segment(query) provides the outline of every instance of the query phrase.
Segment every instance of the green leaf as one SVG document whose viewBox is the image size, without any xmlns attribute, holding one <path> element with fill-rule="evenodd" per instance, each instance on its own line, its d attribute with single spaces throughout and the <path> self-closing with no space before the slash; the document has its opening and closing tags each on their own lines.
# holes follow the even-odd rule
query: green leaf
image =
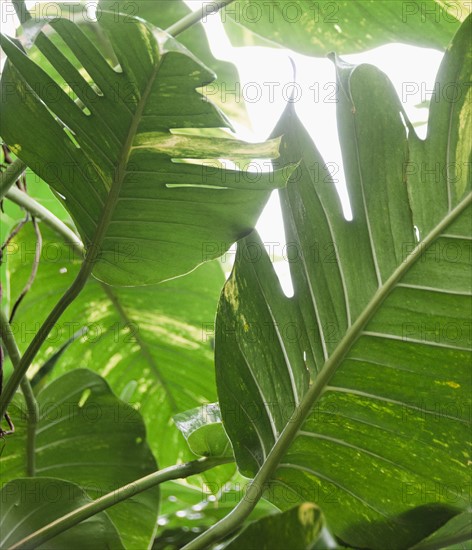
<svg viewBox="0 0 472 550">
<path fill-rule="evenodd" d="M 1 44 L 10 61 L 2 77 L 1 133 L 16 154 L 63 197 L 63 203 L 73 219 L 94 264 L 94 276 L 109 284 L 135 286 L 160 282 L 189 272 L 202 262 L 202 246 L 217 239 L 227 249 L 234 241 L 247 234 L 254 225 L 272 189 L 283 186 L 289 173 L 263 171 L 264 165 L 247 163 L 247 158 L 273 158 L 278 155 L 278 143 L 251 145 L 232 139 L 211 139 L 183 133 L 180 129 L 218 128 L 228 125 L 221 113 L 194 90 L 214 80 L 214 75 L 173 38 L 142 20 L 131 18 L 117 18 L 103 11 L 98 25 L 104 30 L 120 64 L 119 68 L 113 69 L 93 43 L 74 22 L 61 19 L 50 23 L 65 44 L 59 49 L 41 33 L 35 42 L 55 69 L 72 89 L 69 94 L 7 37 L 2 37 Z M 240 169 L 226 170 L 219 168 L 221 157 L 237 162 Z M 79 72 L 61 50 L 76 57 L 83 68 Z M 133 250 L 133 262 L 126 262 L 129 250 Z M 214 258 L 221 254 L 220 249 L 206 259 Z"/>
<path fill-rule="evenodd" d="M 253 476 L 262 467 L 268 482 L 266 497 L 283 509 L 296 502 L 318 502 L 335 534 L 349 546 L 400 549 L 416 543 L 469 505 L 470 465 L 471 350 L 470 319 L 472 286 L 470 253 L 472 200 L 470 172 L 444 209 L 443 197 L 448 197 L 446 178 L 440 195 L 414 187 L 419 178 L 410 179 L 406 167 L 411 157 L 427 174 L 429 158 L 435 158 L 442 170 L 445 158 L 469 161 L 470 104 L 442 102 L 431 114 L 430 131 L 419 155 L 417 139 L 385 74 L 370 66 L 352 67 L 337 60 L 339 82 L 338 117 L 343 158 L 354 220 L 345 221 L 334 185 L 319 154 L 290 105 L 275 132 L 284 135 L 280 162 L 303 158 L 298 170 L 281 198 L 295 297 L 285 298 L 264 246 L 256 234 L 245 239 L 239 245 L 235 267 L 222 295 L 217 316 L 216 347 L 217 388 L 224 423 L 242 473 Z M 472 79 L 457 70 L 458 82 L 450 78 L 450 67 L 462 67 L 468 46 L 470 17 L 450 45 L 438 77 L 438 87 Z M 450 120 L 447 142 L 438 137 L 442 125 L 436 121 Z M 416 241 L 415 219 L 425 220 L 420 241 Z M 424 522 L 411 512 L 423 504 Z M 451 501 L 449 483 L 458 488 Z"/>
<path fill-rule="evenodd" d="M 220 411 L 218 403 L 210 403 L 178 414 L 173 417 L 175 423 L 184 436 L 192 452 L 199 456 L 228 457 L 232 457 L 233 455 L 230 442 L 223 427 Z"/>
<path fill-rule="evenodd" d="M 234 94 L 222 94 L 220 90 L 234 90 L 236 83 L 240 82 L 239 74 L 235 64 L 219 60 L 212 54 L 203 25 L 198 23 L 185 31 L 178 39 L 182 44 L 217 75 L 217 79 L 203 88 L 203 92 L 229 116 L 230 120 L 238 122 L 246 126 L 250 126 L 247 112 L 243 101 L 237 101 Z M 134 0 L 130 2 L 126 0 L 100 0 L 99 5 L 101 9 L 130 15 L 133 14 L 142 18 L 156 26 L 165 29 L 191 12 L 190 8 L 181 0 Z"/>
<path fill-rule="evenodd" d="M 73 483 L 52 477 L 16 479 L 3 484 L 0 493 L 0 501 L 2 505 L 2 517 L 0 533 L 0 547 L 9 548 L 30 534 L 68 513 L 91 502 L 90 498 L 81 487 Z M 47 544 L 37 547 L 58 550 L 66 548 L 77 549 L 120 549 L 125 548 L 113 523 L 105 512 L 101 512 L 48 541 Z"/>
<path fill-rule="evenodd" d="M 262 45 L 282 46 L 306 55 L 324 56 L 333 51 L 339 54 L 349 54 L 371 49 L 386 43 L 400 42 L 444 50 L 450 40 L 470 11 L 470 5 L 436 0 L 427 0 L 423 2 L 400 2 L 396 0 L 348 0 L 332 2 L 313 2 L 309 0 L 300 0 L 288 2 L 270 2 L 263 0 L 237 0 L 222 11 L 221 16 L 232 42 L 237 46 Z"/>
<path fill-rule="evenodd" d="M 32 375 L 82 326 L 88 332 L 65 351 L 51 373 L 55 377 L 78 367 L 89 367 L 104 377 L 117 395 L 134 388 L 134 393 L 128 393 L 126 400 L 139 410 L 146 422 L 149 444 L 162 467 L 194 458 L 181 434 L 172 421 L 174 414 L 217 400 L 213 360 L 214 321 L 218 297 L 225 280 L 221 267 L 217 261 L 206 263 L 187 276 L 158 285 L 134 288 L 112 288 L 93 279 L 89 280 L 81 294 L 63 315 L 37 356 L 31 370 Z M 80 266 L 80 260 L 73 249 L 62 241 L 42 223 L 43 251 L 36 281 L 20 307 L 12 327 L 22 353 L 58 299 L 74 280 Z M 34 231 L 28 226 L 11 244 L 7 251 L 8 277 L 11 281 L 13 297 L 17 295 L 30 273 L 31 252 L 34 248 Z M 213 242 L 212 247 L 221 245 Z"/>
<path fill-rule="evenodd" d="M 470 547 L 472 539 L 472 514 L 470 510 L 454 517 L 444 525 L 439 528 L 438 530 L 415 546 L 412 550 L 433 550 L 446 549 L 465 550 Z"/>
<path fill-rule="evenodd" d="M 327 550 L 338 547 L 335 542 L 326 531 L 324 525 L 324 519 L 320 510 L 317 506 L 311 503 L 304 503 L 284 512 L 267 516 L 250 524 L 228 544 L 224 546 L 225 550 L 238 550 L 242 548 L 249 550 L 272 550 L 278 548 L 290 548 L 290 550 L 305 550 L 313 547 L 321 537 L 323 544 L 320 548 Z"/>
<path fill-rule="evenodd" d="M 37 396 L 40 418 L 36 428 L 35 449 L 36 475 L 57 478 L 78 484 L 93 499 L 155 471 L 158 467 L 147 444 L 144 424 L 138 412 L 115 396 L 102 378 L 88 370 L 79 368 L 55 380 L 41 391 Z M 156 487 L 109 508 L 108 514 L 113 521 L 126 547 L 146 548 L 152 539 L 157 519 L 159 500 L 159 491 Z M 8 410 L 15 423 L 16 432 L 7 442 L 0 461 L 2 476 L 5 481 L 26 475 L 26 447 L 28 414 L 23 400 L 18 393 Z"/>
</svg>

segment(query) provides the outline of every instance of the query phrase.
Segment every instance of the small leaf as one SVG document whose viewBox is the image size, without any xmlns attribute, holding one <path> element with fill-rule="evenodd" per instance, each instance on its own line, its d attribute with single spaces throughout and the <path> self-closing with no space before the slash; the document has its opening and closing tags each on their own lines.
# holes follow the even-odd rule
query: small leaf
<svg viewBox="0 0 472 550">
<path fill-rule="evenodd" d="M 269 515 L 250 524 L 228 544 L 222 547 L 226 550 L 239 550 L 243 548 L 247 550 L 270 550 L 279 549 L 304 550 L 315 547 L 325 550 L 336 549 L 338 546 L 325 527 L 323 515 L 318 507 L 311 503 L 303 503 L 284 512 Z M 319 541 L 321 546 L 314 546 Z"/>
<path fill-rule="evenodd" d="M 184 436 L 191 450 L 198 456 L 227 457 L 232 457 L 233 454 L 230 442 L 223 427 L 220 411 L 218 403 L 211 403 L 178 414 L 173 417 L 175 423 Z"/>
</svg>

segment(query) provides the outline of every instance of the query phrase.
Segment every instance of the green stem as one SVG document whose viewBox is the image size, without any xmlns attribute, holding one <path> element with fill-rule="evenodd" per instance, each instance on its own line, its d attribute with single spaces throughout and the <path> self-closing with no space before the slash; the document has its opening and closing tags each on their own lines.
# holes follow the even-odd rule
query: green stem
<svg viewBox="0 0 472 550">
<path fill-rule="evenodd" d="M 27 433 L 27 475 L 31 477 L 35 475 L 35 445 L 36 427 L 39 420 L 39 408 L 29 381 L 25 376 L 21 381 L 21 389 L 24 396 L 28 412 Z M 21 359 L 21 356 L 10 325 L 4 311 L 0 309 L 0 334 L 7 350 L 14 368 L 17 369 Z"/>
<path fill-rule="evenodd" d="M 64 294 L 41 326 L 23 355 L 17 367 L 13 372 L 8 381 L 0 397 L 0 418 L 4 415 L 10 402 L 34 358 L 48 335 L 63 313 L 79 294 L 85 285 L 92 271 L 99 254 L 98 250 L 102 240 L 104 228 L 100 226 L 98 233 L 99 238 L 92 244 L 88 252 L 77 276 L 69 288 Z"/>
<path fill-rule="evenodd" d="M 19 206 L 25 209 L 33 216 L 41 220 L 52 229 L 60 235 L 61 235 L 66 243 L 71 245 L 76 251 L 82 254 L 84 251 L 84 247 L 79 237 L 64 223 L 46 208 L 32 198 L 26 193 L 16 188 L 12 188 L 7 192 L 6 197 L 7 198 Z"/>
<path fill-rule="evenodd" d="M 184 478 L 197 474 L 220 465 L 232 462 L 232 458 L 202 458 L 197 460 L 179 465 L 175 465 L 153 473 L 121 487 L 79 508 L 52 522 L 24 538 L 11 547 L 10 550 L 37 548 L 52 538 L 92 516 L 116 504 L 163 482 L 175 479 Z"/>
<path fill-rule="evenodd" d="M 25 5 L 25 0 L 11 0 L 18 18 L 19 19 L 21 24 L 23 24 L 30 19 L 31 19 L 31 16 Z"/>
<path fill-rule="evenodd" d="M 20 177 L 22 173 L 26 170 L 27 166 L 20 159 L 16 159 L 13 163 L 9 165 L 5 171 L 0 174 L 0 199 L 1 201 L 10 188 Z"/>
<path fill-rule="evenodd" d="M 182 550 L 199 550 L 207 547 L 223 538 L 240 526 L 254 508 L 262 496 L 268 482 L 272 476 L 282 458 L 289 448 L 303 423 L 337 371 L 354 344 L 362 334 L 363 329 L 372 318 L 393 290 L 399 281 L 423 255 L 429 246 L 433 244 L 452 222 L 472 204 L 472 193 L 469 193 L 425 238 L 397 268 L 372 298 L 367 306 L 348 330 L 334 351 L 318 374 L 313 384 L 308 390 L 298 408 L 295 409 L 278 439 L 270 451 L 265 461 L 248 487 L 244 497 L 229 514 L 191 542 L 182 548 Z"/>
<path fill-rule="evenodd" d="M 233 2 L 235 0 L 221 0 L 218 2 L 211 2 L 202 5 L 202 7 L 198 10 L 189 14 L 165 30 L 171 36 L 175 37 L 209 15 L 217 12 L 227 5 Z"/>
</svg>

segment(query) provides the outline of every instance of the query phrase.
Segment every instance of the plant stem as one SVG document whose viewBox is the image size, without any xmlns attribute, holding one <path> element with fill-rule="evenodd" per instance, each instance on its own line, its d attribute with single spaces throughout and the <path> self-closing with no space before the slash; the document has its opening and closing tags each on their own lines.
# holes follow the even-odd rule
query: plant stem
<svg viewBox="0 0 472 550">
<path fill-rule="evenodd" d="M 209 15 L 217 12 L 224 7 L 235 0 L 221 0 L 218 2 L 209 2 L 201 6 L 200 10 L 190 13 L 166 29 L 166 32 L 172 36 L 175 37 L 183 32 Z"/>
<path fill-rule="evenodd" d="M 81 254 L 84 252 L 84 247 L 79 237 L 64 223 L 46 208 L 25 193 L 16 188 L 12 188 L 7 193 L 5 197 L 26 210 L 33 216 L 41 220 L 52 229 L 60 235 L 61 235 L 66 243 L 71 245 L 75 250 Z"/>
<path fill-rule="evenodd" d="M 30 19 L 31 19 L 31 16 L 25 5 L 25 0 L 12 0 L 12 3 L 14 7 L 17 16 L 20 21 L 21 24 L 23 24 Z"/>
<path fill-rule="evenodd" d="M 92 516 L 116 504 L 163 482 L 175 479 L 184 478 L 233 461 L 231 458 L 202 458 L 194 461 L 172 466 L 153 473 L 121 487 L 69 513 L 34 532 L 12 546 L 10 550 L 32 548 L 36 548 L 52 538 Z"/>
<path fill-rule="evenodd" d="M 9 165 L 5 171 L 0 174 L 0 200 L 3 198 L 13 184 L 18 180 L 22 173 L 26 170 L 27 166 L 20 159 L 16 159 L 13 163 Z"/>
<path fill-rule="evenodd" d="M 35 443 L 36 427 L 39 420 L 39 408 L 29 381 L 25 376 L 21 381 L 21 389 L 23 393 L 28 411 L 27 432 L 27 475 L 31 477 L 35 475 Z M 17 369 L 21 359 L 21 356 L 10 325 L 4 311 L 0 309 L 0 334 L 7 350 L 14 368 Z"/>
<path fill-rule="evenodd" d="M 64 294 L 41 326 L 23 355 L 16 369 L 14 370 L 7 383 L 0 398 L 0 416 L 4 415 L 8 406 L 23 378 L 24 378 L 29 367 L 40 348 L 52 329 L 63 313 L 79 294 L 86 283 L 93 269 L 97 254 L 97 248 L 92 246 L 84 261 L 76 278 L 68 289 Z"/>
</svg>

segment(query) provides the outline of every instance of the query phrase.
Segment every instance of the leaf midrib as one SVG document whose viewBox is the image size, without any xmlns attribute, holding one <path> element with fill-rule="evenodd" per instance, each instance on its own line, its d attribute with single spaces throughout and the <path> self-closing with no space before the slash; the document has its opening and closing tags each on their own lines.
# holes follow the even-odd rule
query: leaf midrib
<svg viewBox="0 0 472 550">
<path fill-rule="evenodd" d="M 137 331 L 133 336 L 136 340 L 136 342 L 140 348 L 142 355 L 151 369 L 167 396 L 171 407 L 174 412 L 175 413 L 179 411 L 177 404 L 165 378 L 160 371 L 146 343 Z M 128 316 L 119 299 L 112 290 L 112 287 L 100 282 L 102 289 L 114 307 L 117 313 L 122 320 L 125 326 L 131 326 L 133 323 L 132 319 Z"/>
<path fill-rule="evenodd" d="M 145 89 L 138 103 L 125 141 L 120 155 L 120 159 L 103 211 L 94 236 L 88 248 L 84 263 L 89 265 L 95 263 L 99 258 L 100 248 L 103 242 L 117 204 L 126 172 L 126 168 L 131 150 L 133 141 L 146 104 L 162 63 L 164 53 L 158 60 L 150 76 Z"/>
</svg>

